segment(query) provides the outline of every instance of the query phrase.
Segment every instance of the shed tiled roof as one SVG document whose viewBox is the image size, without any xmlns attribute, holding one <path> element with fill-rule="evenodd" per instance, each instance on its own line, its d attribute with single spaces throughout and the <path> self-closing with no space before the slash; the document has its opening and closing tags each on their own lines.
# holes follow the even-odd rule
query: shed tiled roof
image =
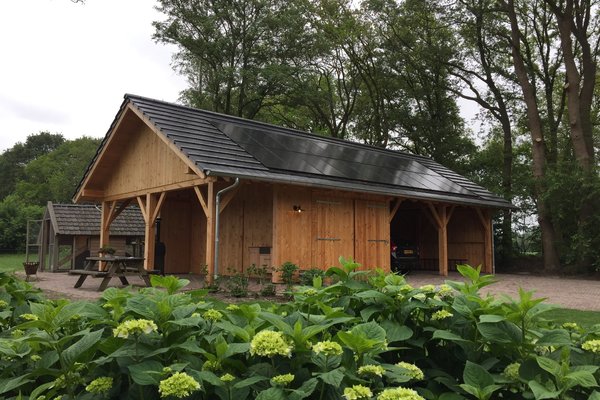
<svg viewBox="0 0 600 400">
<path fill-rule="evenodd" d="M 54 227 L 55 233 L 66 235 L 100 235 L 101 210 L 97 206 L 86 204 L 81 205 L 77 204 L 56 204 L 48 202 L 46 213 L 49 215 Z M 140 209 L 136 206 L 129 206 L 119 214 L 119 216 L 112 223 L 110 229 L 110 235 L 115 236 L 144 236 L 145 224 Z"/>
<path fill-rule="evenodd" d="M 373 193 L 460 204 L 502 208 L 513 207 L 509 202 L 429 158 L 406 153 L 312 134 L 290 129 L 128 94 L 125 98 L 120 110 L 80 185 L 84 182 L 120 116 L 129 104 L 138 109 L 154 127 L 156 131 L 162 134 L 205 174 L 211 176 L 235 177 L 273 182 Z"/>
</svg>

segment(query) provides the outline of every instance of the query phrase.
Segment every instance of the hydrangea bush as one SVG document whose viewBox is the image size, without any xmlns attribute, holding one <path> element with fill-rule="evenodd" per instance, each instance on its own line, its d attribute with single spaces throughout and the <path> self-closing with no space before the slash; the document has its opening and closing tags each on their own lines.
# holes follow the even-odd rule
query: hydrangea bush
<svg viewBox="0 0 600 400">
<path fill-rule="evenodd" d="M 181 291 L 187 283 L 174 277 L 152 276 L 153 287 L 136 292 L 110 288 L 98 302 L 45 301 L 33 288 L 0 273 L 0 399 L 173 399 L 177 398 L 238 400 L 365 399 L 378 400 L 539 399 L 599 399 L 600 325 L 587 330 L 573 324 L 557 326 L 543 318 L 549 306 L 525 291 L 515 300 L 480 296 L 479 289 L 494 282 L 492 276 L 481 276 L 478 269 L 460 265 L 465 281 L 412 288 L 402 276 L 374 271 L 356 271 L 357 264 L 341 259 L 342 265 L 326 271 L 331 284 L 323 286 L 321 277 L 313 278 L 313 285 L 294 288 L 292 301 L 284 304 L 266 302 L 229 305 L 210 299 L 205 291 Z"/>
</svg>

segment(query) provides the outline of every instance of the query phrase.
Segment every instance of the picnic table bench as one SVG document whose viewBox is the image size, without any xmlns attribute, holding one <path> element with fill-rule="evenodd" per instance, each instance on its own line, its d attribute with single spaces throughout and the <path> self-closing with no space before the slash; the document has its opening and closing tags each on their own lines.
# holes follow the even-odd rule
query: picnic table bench
<svg viewBox="0 0 600 400">
<path fill-rule="evenodd" d="M 124 257 L 117 256 L 113 257 L 88 257 L 83 270 L 77 270 L 77 269 L 69 271 L 69 274 L 76 275 L 80 275 L 74 286 L 76 288 L 80 288 L 88 276 L 97 277 L 102 277 L 103 279 L 100 284 L 98 291 L 104 291 L 113 277 L 118 277 L 123 285 L 129 285 L 129 281 L 127 280 L 127 276 L 139 276 L 145 282 L 146 286 L 150 286 L 150 281 L 148 273 L 144 268 L 143 264 L 144 258 L 136 257 Z M 101 262 L 105 264 L 105 270 L 99 270 Z"/>
</svg>

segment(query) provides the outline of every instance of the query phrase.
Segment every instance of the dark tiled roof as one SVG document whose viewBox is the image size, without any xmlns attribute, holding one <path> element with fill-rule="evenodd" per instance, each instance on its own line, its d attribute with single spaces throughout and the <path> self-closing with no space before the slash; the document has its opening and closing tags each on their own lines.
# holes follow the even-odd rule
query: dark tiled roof
<svg viewBox="0 0 600 400">
<path fill-rule="evenodd" d="M 382 194 L 461 204 L 506 208 L 512 206 L 509 202 L 434 161 L 429 158 L 316 135 L 263 123 L 215 113 L 133 95 L 125 95 L 125 100 L 109 132 L 107 139 L 128 103 L 140 110 L 148 120 L 206 175 L 236 177 L 267 181 Z M 96 156 L 100 153 L 105 139 Z"/>
<path fill-rule="evenodd" d="M 49 202 L 47 211 L 50 215 L 56 233 L 67 235 L 100 235 L 101 210 L 94 205 L 54 204 Z M 139 208 L 135 206 L 129 206 L 119 214 L 119 216 L 111 223 L 110 235 L 117 236 L 144 236 L 145 224 Z"/>
</svg>

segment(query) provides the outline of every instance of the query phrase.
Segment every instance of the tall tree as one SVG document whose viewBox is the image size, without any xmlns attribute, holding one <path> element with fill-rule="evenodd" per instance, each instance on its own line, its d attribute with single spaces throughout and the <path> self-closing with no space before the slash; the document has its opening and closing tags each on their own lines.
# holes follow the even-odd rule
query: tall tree
<svg viewBox="0 0 600 400">
<path fill-rule="evenodd" d="M 242 0 L 233 2 L 226 0 L 161 0 L 157 8 L 167 17 L 165 21 L 155 22 L 155 40 L 175 44 L 181 48 L 176 58 L 180 71 L 190 78 L 191 87 L 184 92 L 184 100 L 191 105 L 224 113 L 252 119 L 265 107 L 270 99 L 274 99 L 285 90 L 286 82 L 298 66 L 298 51 L 313 48 L 312 43 L 303 43 L 315 39 L 309 34 L 311 25 L 306 16 L 311 14 L 308 3 L 303 1 L 287 2 L 280 0 Z"/>
<path fill-rule="evenodd" d="M 547 166 L 546 149 L 543 126 L 535 88 L 531 81 L 523 55 L 522 44 L 524 40 L 524 36 L 520 26 L 514 0 L 501 0 L 507 13 L 510 24 L 510 42 L 515 73 L 523 93 L 523 97 L 526 107 L 528 125 L 531 137 L 532 151 L 532 169 L 534 180 L 535 199 L 537 204 L 538 222 L 541 230 L 544 265 L 548 271 L 557 271 L 560 266 L 559 256 L 556 245 L 557 237 L 551 213 L 544 195 L 546 188 L 546 170 Z"/>
<path fill-rule="evenodd" d="M 39 157 L 52 151 L 62 144 L 65 140 L 61 134 L 54 134 L 44 131 L 37 134 L 29 135 L 24 143 L 19 142 L 11 148 L 0 154 L 0 201 L 13 192 L 18 181 L 22 179 L 25 166 L 31 161 Z"/>
</svg>

